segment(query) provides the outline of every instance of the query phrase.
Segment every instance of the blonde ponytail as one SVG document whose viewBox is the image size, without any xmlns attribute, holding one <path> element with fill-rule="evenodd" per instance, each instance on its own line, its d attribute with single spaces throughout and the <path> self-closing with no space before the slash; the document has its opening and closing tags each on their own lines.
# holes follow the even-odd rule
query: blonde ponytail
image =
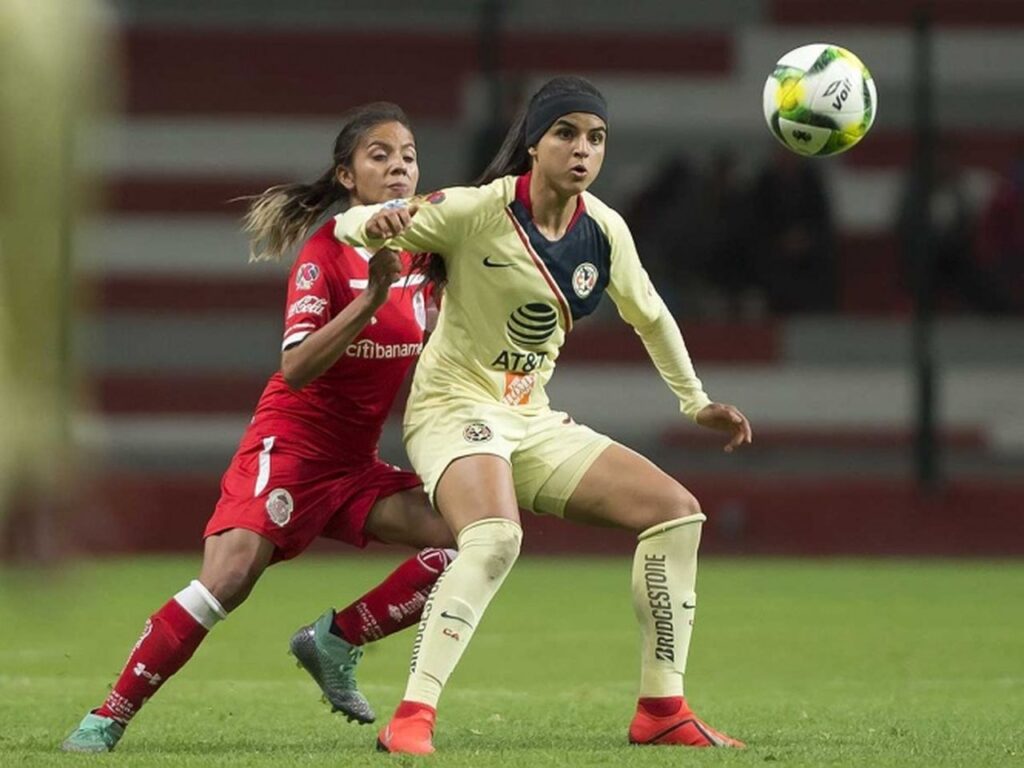
<svg viewBox="0 0 1024 768">
<path fill-rule="evenodd" d="M 249 262 L 281 260 L 302 238 L 327 210 L 340 200 L 347 197 L 347 192 L 336 179 L 333 167 L 312 184 L 288 184 L 275 186 L 254 197 L 243 219 L 243 230 L 250 236 Z"/>
</svg>

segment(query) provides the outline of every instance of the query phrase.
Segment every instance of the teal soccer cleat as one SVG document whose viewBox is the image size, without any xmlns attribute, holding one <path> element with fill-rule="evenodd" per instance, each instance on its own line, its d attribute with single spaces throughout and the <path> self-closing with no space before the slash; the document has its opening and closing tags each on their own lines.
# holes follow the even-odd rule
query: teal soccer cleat
<svg viewBox="0 0 1024 768">
<path fill-rule="evenodd" d="M 317 683 L 334 711 L 343 713 L 349 721 L 367 724 L 374 722 L 375 715 L 368 701 L 358 689 L 354 671 L 363 653 L 362 648 L 351 644 L 329 630 L 334 618 L 334 610 L 329 610 L 314 623 L 301 628 L 291 637 L 290 652 Z"/>
<path fill-rule="evenodd" d="M 89 713 L 83 719 L 76 730 L 71 733 L 62 743 L 61 748 L 63 752 L 96 753 L 109 752 L 113 750 L 124 733 L 124 726 L 112 719 Z"/>
</svg>

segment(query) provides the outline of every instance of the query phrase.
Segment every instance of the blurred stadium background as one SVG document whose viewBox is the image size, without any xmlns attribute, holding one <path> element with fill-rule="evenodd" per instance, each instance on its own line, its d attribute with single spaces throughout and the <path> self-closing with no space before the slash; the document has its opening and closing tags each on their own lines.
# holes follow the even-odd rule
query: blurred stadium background
<svg viewBox="0 0 1024 768">
<path fill-rule="evenodd" d="M 422 169 L 421 191 L 469 181 L 481 169 L 515 106 L 547 76 L 568 71 L 590 76 L 604 92 L 612 109 L 610 154 L 594 191 L 629 217 L 648 268 L 677 316 L 706 387 L 714 398 L 739 404 L 755 425 L 753 448 L 733 457 L 681 419 L 637 340 L 609 307 L 571 335 L 551 389 L 555 405 L 643 452 L 695 490 L 709 514 L 707 553 L 1024 555 L 1024 135 L 1024 4 L 1015 0 L 934 1 L 932 7 L 935 181 L 929 204 L 935 269 L 936 430 L 927 446 L 940 472 L 934 481 L 921 483 L 915 458 L 918 410 L 913 350 L 914 289 L 905 256 L 914 140 L 913 10 L 911 0 L 869 0 L 843 5 L 800 0 L 592 3 L 541 0 L 397 2 L 292 0 L 202 1 L 118 0 L 107 5 L 116 59 L 108 87 L 119 105 L 75 137 L 79 169 L 101 182 L 101 206 L 78 221 L 69 243 L 80 309 L 73 322 L 73 350 L 83 389 L 70 421 L 80 463 L 71 502 L 61 512 L 11 509 L 4 543 L 8 554 L 198 551 L 199 536 L 218 494 L 218 482 L 268 375 L 277 367 L 285 268 L 247 263 L 236 198 L 285 181 L 314 179 L 326 165 L 342 111 L 365 101 L 387 99 L 400 103 L 413 118 Z M 760 108 L 763 81 L 782 52 L 811 41 L 835 42 L 859 54 L 875 76 L 881 105 L 873 131 L 858 147 L 837 159 L 805 161 L 783 154 L 764 126 Z M 627 552 L 630 538 L 530 520 L 526 551 Z M 397 410 L 382 447 L 384 457 L 404 465 Z"/>
<path fill-rule="evenodd" d="M 571 334 L 550 392 L 556 405 L 645 453 L 695 491 L 709 515 L 700 579 L 702 606 L 686 687 L 705 717 L 749 741 L 750 750 L 691 756 L 730 765 L 1003 766 L 1020 761 L 1024 690 L 1021 660 L 1024 522 L 1024 1 L 931 0 L 932 192 L 926 198 L 931 235 L 915 227 L 916 107 L 922 100 L 915 63 L 914 0 L 716 0 L 712 2 L 536 0 L 0 0 L 0 504 L 0 560 L 65 564 L 59 569 L 0 567 L 0 710 L 4 755 L 22 765 L 65 765 L 58 743 L 116 675 L 145 615 L 196 573 L 201 530 L 218 496 L 218 483 L 268 375 L 276 368 L 285 293 L 285 266 L 247 265 L 236 197 L 322 173 L 343 111 L 366 100 L 397 100 L 414 118 L 425 190 L 469 181 L 482 166 L 518 102 L 548 75 L 573 71 L 593 78 L 612 109 L 610 155 L 594 191 L 629 217 L 646 264 L 678 318 L 709 393 L 740 405 L 754 423 L 755 444 L 734 457 L 683 420 L 636 339 L 608 305 Z M 492 607 L 446 698 L 437 765 L 657 765 L 676 756 L 626 746 L 622 731 L 634 702 L 636 637 L 627 588 L 632 536 L 526 517 L 525 552 L 609 554 L 609 558 L 523 558 Z M 339 607 L 384 576 L 393 561 L 325 543 L 320 550 L 345 559 L 306 557 L 274 571 L 135 723 L 113 760 L 124 765 L 380 765 L 371 733 L 333 719 L 283 653 L 288 634 L 332 603 Z M 761 86 L 779 55 L 808 41 L 832 41 L 856 52 L 874 73 L 881 101 L 877 123 L 862 144 L 838 158 L 804 162 L 779 150 L 761 118 Z M 383 713 L 402 696 L 410 634 L 369 646 L 360 684 Z M 907 245 L 926 244 L 936 288 L 922 305 Z M 404 464 L 397 408 L 381 452 Z M 935 373 L 930 420 L 919 376 L 930 361 Z"/>
</svg>

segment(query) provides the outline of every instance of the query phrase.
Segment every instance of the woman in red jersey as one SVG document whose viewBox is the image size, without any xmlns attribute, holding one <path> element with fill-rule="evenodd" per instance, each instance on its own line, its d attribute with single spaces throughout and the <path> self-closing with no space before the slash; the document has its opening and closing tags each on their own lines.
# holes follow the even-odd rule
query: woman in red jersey
<svg viewBox="0 0 1024 768">
<path fill-rule="evenodd" d="M 372 540 L 424 549 L 397 568 L 384 582 L 341 612 L 331 610 L 293 635 L 290 649 L 321 688 L 334 709 L 363 724 L 374 721 L 372 709 L 357 688 L 354 673 L 363 645 L 417 622 L 430 589 L 452 557 L 453 536 L 443 519 L 432 509 L 416 475 L 379 460 L 377 448 L 382 426 L 408 369 L 422 348 L 427 313 L 421 275 L 409 275 L 410 255 L 383 249 L 374 255 L 336 240 L 331 219 L 306 240 L 290 273 L 280 371 L 271 376 L 222 483 L 220 499 L 206 527 L 204 557 L 200 575 L 151 616 L 104 704 L 90 712 L 63 744 L 65 751 L 102 752 L 113 750 L 136 711 L 188 660 L 213 625 L 242 603 L 267 565 L 297 556 L 317 537 L 335 538 L 361 548 Z M 419 175 L 415 143 L 407 117 L 397 105 L 376 102 L 350 112 L 335 142 L 332 165 L 315 183 L 276 186 L 254 200 L 245 219 L 253 259 L 280 259 L 335 203 L 373 204 L 414 195 Z"/>
</svg>

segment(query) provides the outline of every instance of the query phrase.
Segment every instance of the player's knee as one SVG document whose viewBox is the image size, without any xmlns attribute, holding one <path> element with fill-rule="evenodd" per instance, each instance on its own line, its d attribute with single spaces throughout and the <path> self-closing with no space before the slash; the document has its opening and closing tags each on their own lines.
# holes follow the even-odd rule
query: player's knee
<svg viewBox="0 0 1024 768">
<path fill-rule="evenodd" d="M 200 580 L 213 596 L 217 599 L 227 612 L 234 610 L 248 597 L 263 570 L 257 563 L 246 561 L 242 559 L 236 559 L 230 562 L 220 563 L 217 567 L 209 569 L 204 568 Z"/>
<path fill-rule="evenodd" d="M 681 485 L 677 485 L 678 490 L 673 505 L 676 513 L 672 516 L 676 519 L 694 516 L 702 514 L 701 505 L 695 496 L 689 491 Z"/>
<path fill-rule="evenodd" d="M 522 531 L 518 523 L 502 518 L 484 519 L 467 527 L 459 534 L 459 557 L 475 560 L 484 577 L 491 580 L 502 579 L 511 569 L 518 557 L 521 549 Z"/>
<path fill-rule="evenodd" d="M 517 525 L 514 529 L 510 526 L 494 538 L 492 548 L 488 558 L 487 569 L 489 575 L 507 572 L 515 563 L 520 553 L 522 534 Z"/>
<path fill-rule="evenodd" d="M 434 515 L 430 520 L 430 524 L 424 530 L 424 540 L 422 543 L 422 547 L 441 549 L 450 549 L 456 547 L 456 539 L 446 521 L 438 515 Z"/>
<path fill-rule="evenodd" d="M 679 483 L 673 481 L 666 484 L 655 493 L 648 497 L 645 504 L 645 513 L 641 515 L 643 528 L 661 524 L 701 514 L 701 507 L 695 496 Z"/>
<path fill-rule="evenodd" d="M 657 540 L 680 556 L 691 558 L 696 556 L 699 545 L 702 526 L 705 518 L 695 497 L 679 485 L 681 493 L 676 493 L 670 506 L 665 507 L 666 515 L 648 527 L 640 531 L 638 537 L 641 542 Z"/>
</svg>

